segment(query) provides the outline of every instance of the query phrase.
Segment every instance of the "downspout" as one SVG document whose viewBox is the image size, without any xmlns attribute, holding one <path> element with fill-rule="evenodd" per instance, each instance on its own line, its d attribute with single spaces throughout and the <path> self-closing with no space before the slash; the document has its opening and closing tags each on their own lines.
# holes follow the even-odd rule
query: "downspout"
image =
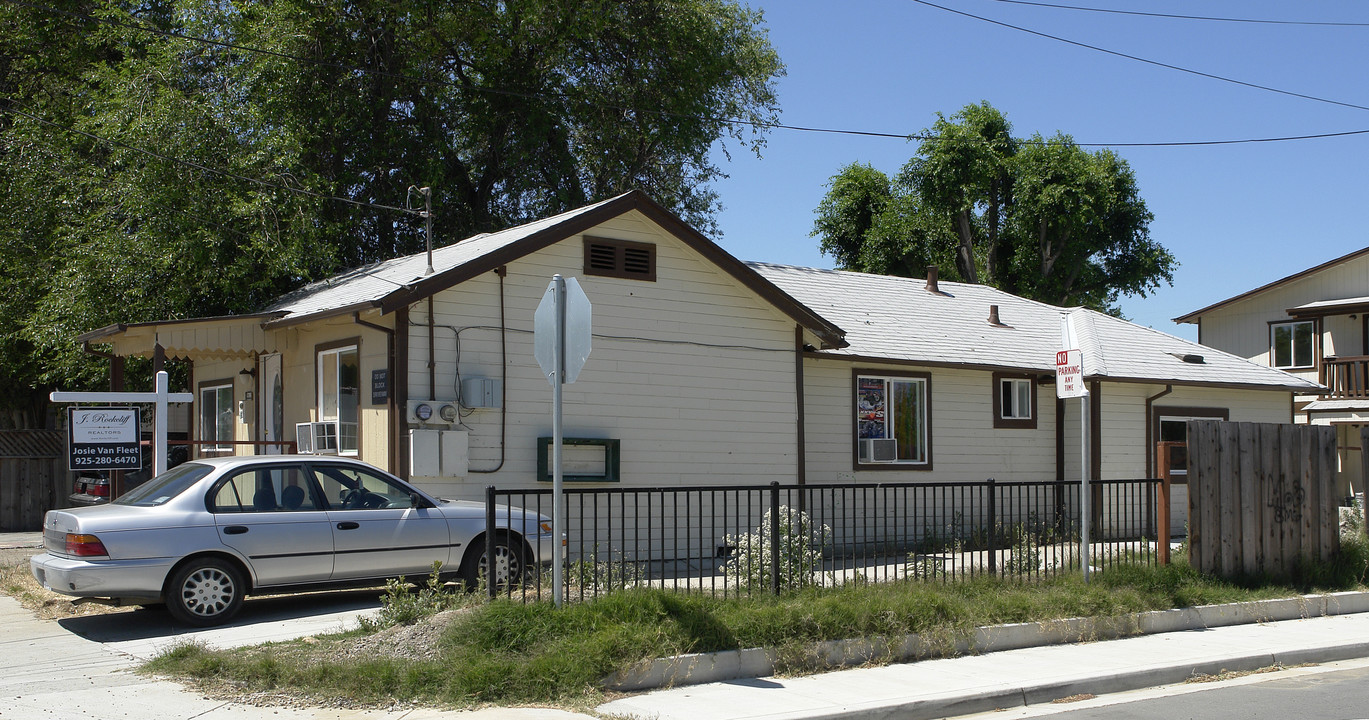
<svg viewBox="0 0 1369 720">
<path fill-rule="evenodd" d="M 387 377 L 391 386 L 387 393 L 387 407 L 388 421 L 391 439 L 387 444 L 389 448 L 389 469 L 394 470 L 398 465 L 398 449 L 396 439 L 399 434 L 399 416 L 397 409 L 396 394 L 393 390 L 393 379 L 396 373 L 395 366 L 395 330 L 361 319 L 360 312 L 353 312 L 353 323 L 383 332 L 387 339 Z"/>
<path fill-rule="evenodd" d="M 1172 384 L 1167 384 L 1164 390 L 1152 396 L 1147 397 L 1145 407 L 1145 446 L 1146 468 L 1146 478 L 1154 477 L 1154 439 L 1152 430 L 1154 423 L 1153 410 L 1155 401 L 1172 393 Z"/>
<path fill-rule="evenodd" d="M 435 352 L 434 297 L 430 294 L 427 298 L 427 320 L 428 342 L 428 361 L 429 401 L 436 401 Z"/>
<path fill-rule="evenodd" d="M 500 442 L 499 446 L 500 452 L 498 465 L 491 469 L 470 469 L 470 473 L 489 474 L 498 472 L 505 463 L 507 439 L 507 421 L 508 413 L 507 400 L 508 396 L 507 345 L 507 333 L 505 299 L 505 278 L 507 274 L 507 266 L 501 266 L 493 270 L 499 278 L 501 362 Z"/>
<path fill-rule="evenodd" d="M 394 351 L 395 375 L 392 381 L 392 392 L 398 409 L 400 401 L 407 401 L 409 397 L 409 319 L 410 307 L 405 305 L 395 309 Z M 396 469 L 396 474 L 406 480 L 410 478 L 408 438 L 406 432 L 408 425 L 407 415 L 396 411 L 394 422 L 396 435 L 394 442 L 399 458 L 405 459 Z"/>
</svg>

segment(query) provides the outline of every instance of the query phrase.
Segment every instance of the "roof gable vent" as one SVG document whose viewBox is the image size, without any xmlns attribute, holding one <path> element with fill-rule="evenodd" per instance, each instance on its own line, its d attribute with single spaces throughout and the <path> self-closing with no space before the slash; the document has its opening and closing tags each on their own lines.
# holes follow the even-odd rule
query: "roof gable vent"
<svg viewBox="0 0 1369 720">
<path fill-rule="evenodd" d="M 584 274 L 649 281 L 656 281 L 656 246 L 651 244 L 601 238 L 586 237 L 584 241 Z"/>
</svg>

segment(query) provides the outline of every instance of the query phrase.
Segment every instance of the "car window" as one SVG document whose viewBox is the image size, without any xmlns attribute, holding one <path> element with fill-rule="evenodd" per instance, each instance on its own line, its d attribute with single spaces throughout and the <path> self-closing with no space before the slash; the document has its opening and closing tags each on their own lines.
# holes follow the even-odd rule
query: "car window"
<svg viewBox="0 0 1369 720">
<path fill-rule="evenodd" d="M 217 483 L 212 491 L 209 504 L 211 512 L 222 513 L 253 512 L 283 512 L 317 510 L 320 506 L 308 482 L 304 467 L 293 465 L 274 466 L 244 469 L 226 477 Z"/>
<path fill-rule="evenodd" d="M 187 463 L 178 466 L 146 482 L 115 500 L 113 504 L 141 506 L 153 506 L 160 505 L 179 495 L 192 485 L 214 470 L 211 466 L 194 463 Z"/>
<path fill-rule="evenodd" d="M 324 495 L 332 508 L 353 509 L 407 508 L 413 505 L 409 489 L 383 475 L 353 466 L 317 464 L 312 467 Z"/>
</svg>

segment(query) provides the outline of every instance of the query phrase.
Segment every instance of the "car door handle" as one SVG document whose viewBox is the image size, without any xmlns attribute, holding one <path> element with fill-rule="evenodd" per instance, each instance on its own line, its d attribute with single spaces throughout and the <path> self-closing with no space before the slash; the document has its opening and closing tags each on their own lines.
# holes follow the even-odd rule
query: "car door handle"
<svg viewBox="0 0 1369 720">
<path fill-rule="evenodd" d="M 235 526 L 227 526 L 222 529 L 225 535 L 234 535 L 248 533 L 249 527 L 233 525 Z"/>
<path fill-rule="evenodd" d="M 351 530 L 359 528 L 359 523 L 351 521 L 345 521 L 337 523 L 337 528 L 340 530 Z"/>
</svg>

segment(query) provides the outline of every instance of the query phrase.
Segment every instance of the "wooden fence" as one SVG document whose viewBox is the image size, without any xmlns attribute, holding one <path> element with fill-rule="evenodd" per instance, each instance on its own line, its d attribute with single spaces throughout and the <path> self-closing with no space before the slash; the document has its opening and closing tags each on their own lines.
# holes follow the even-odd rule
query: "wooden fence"
<svg viewBox="0 0 1369 720">
<path fill-rule="evenodd" d="M 1337 464 L 1335 429 L 1325 426 L 1294 425 L 1193 420 L 1188 422 L 1189 562 L 1201 572 L 1228 576 L 1247 574 L 1284 575 L 1303 559 L 1330 559 L 1339 549 L 1339 498 L 1335 483 Z"/>
<path fill-rule="evenodd" d="M 44 514 L 47 510 L 66 506 L 66 499 L 72 488 L 72 473 L 66 468 L 65 435 L 61 431 L 20 430 L 16 431 L 0 431 L 0 532 L 41 531 Z"/>
</svg>

